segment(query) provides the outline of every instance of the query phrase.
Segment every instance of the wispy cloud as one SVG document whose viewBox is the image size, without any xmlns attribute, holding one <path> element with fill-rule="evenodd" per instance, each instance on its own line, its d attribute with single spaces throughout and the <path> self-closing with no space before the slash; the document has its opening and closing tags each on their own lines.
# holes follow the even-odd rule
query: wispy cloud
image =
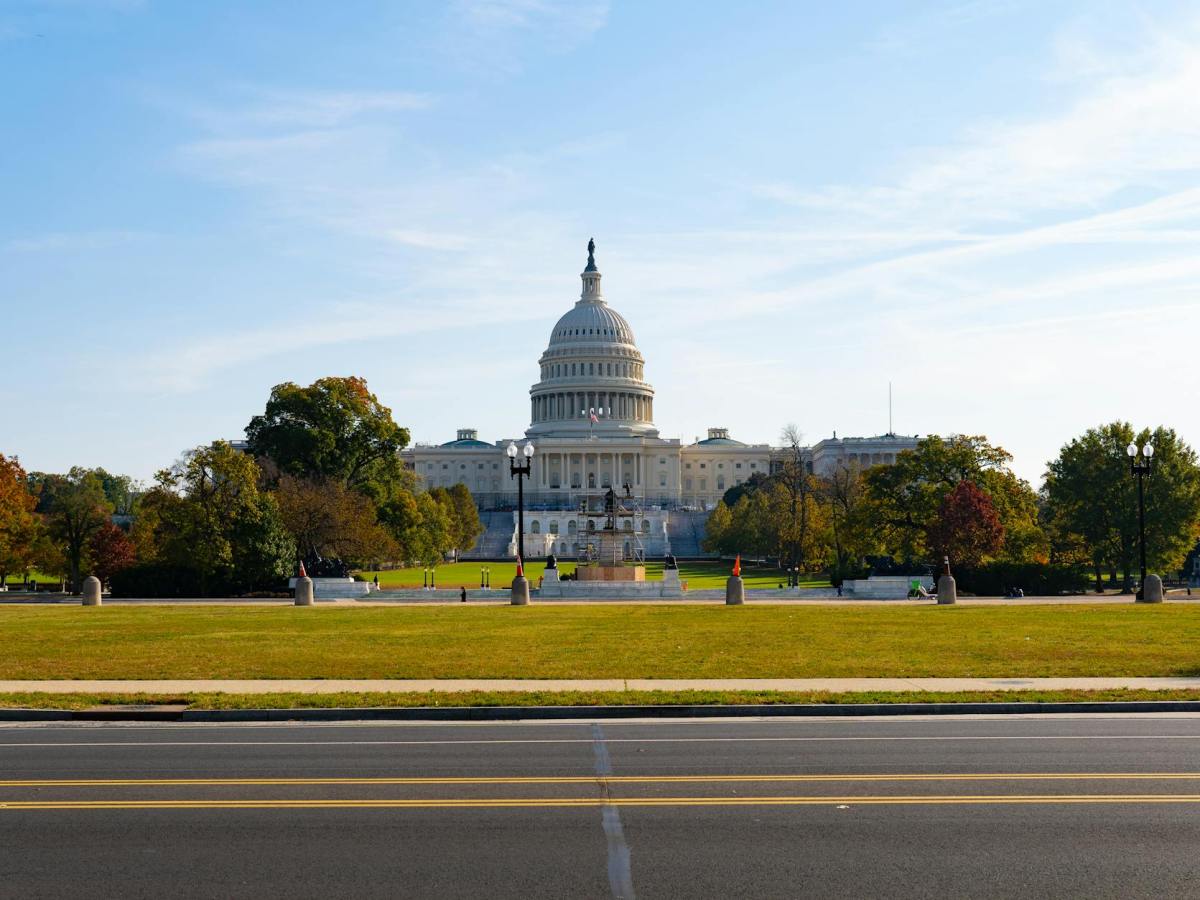
<svg viewBox="0 0 1200 900">
<path fill-rule="evenodd" d="M 546 33 L 548 38 L 564 40 L 579 40 L 587 37 L 605 25 L 610 5 L 604 0 L 579 0 L 575 2 L 555 2 L 551 0 L 458 0 L 454 5 L 455 10 L 469 26 L 482 31 L 491 32 L 509 30 L 537 30 Z"/>
<path fill-rule="evenodd" d="M 88 232 L 56 232 L 11 240 L 0 246 L 0 250 L 15 253 L 39 253 L 43 252 L 66 253 L 104 249 L 154 238 L 151 232 L 127 230 L 101 230 Z"/>
</svg>

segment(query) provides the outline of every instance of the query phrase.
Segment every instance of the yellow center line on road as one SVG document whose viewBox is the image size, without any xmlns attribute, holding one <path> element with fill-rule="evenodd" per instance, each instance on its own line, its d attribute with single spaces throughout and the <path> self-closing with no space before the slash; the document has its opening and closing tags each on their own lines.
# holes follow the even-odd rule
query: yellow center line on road
<svg viewBox="0 0 1200 900">
<path fill-rule="evenodd" d="M 210 809 L 417 809 L 492 808 L 592 808 L 612 805 L 628 807 L 742 806 L 918 805 L 1107 804 L 1130 803 L 1200 803 L 1200 794 L 1114 794 L 1110 795 L 978 795 L 799 797 L 791 796 L 723 797 L 617 798 L 532 798 L 510 799 L 482 798 L 449 798 L 435 799 L 225 800 L 33 801 L 0 802 L 0 814 L 11 811 L 73 810 L 187 810 Z"/>
<path fill-rule="evenodd" d="M 415 786 L 428 785 L 524 785 L 591 784 L 601 780 L 597 775 L 585 776 L 403 777 L 231 778 L 153 779 L 78 779 L 0 780 L 0 788 L 43 787 L 269 786 L 373 785 Z M 679 775 L 605 776 L 602 780 L 610 784 L 650 784 L 775 782 L 780 783 L 943 781 L 1110 780 L 1200 780 L 1200 773 L 1138 773 L 898 773 Z"/>
</svg>

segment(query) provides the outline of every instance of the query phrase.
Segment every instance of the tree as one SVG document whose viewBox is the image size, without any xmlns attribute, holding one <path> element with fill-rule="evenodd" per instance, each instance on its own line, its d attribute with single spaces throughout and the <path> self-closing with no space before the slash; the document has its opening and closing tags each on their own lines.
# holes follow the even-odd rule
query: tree
<svg viewBox="0 0 1200 900">
<path fill-rule="evenodd" d="M 1137 482 L 1130 474 L 1125 448 L 1130 443 L 1154 445 L 1153 474 L 1145 483 L 1147 563 L 1163 570 L 1176 570 L 1195 541 L 1200 513 L 1200 470 L 1195 452 L 1171 429 L 1161 427 L 1136 433 L 1128 422 L 1113 422 L 1090 430 L 1064 446 L 1057 459 L 1049 463 L 1043 488 L 1047 519 L 1060 549 L 1077 542 L 1086 548 L 1099 590 L 1103 589 L 1103 573 L 1107 571 L 1114 582 L 1118 571 L 1124 572 L 1127 591 L 1138 550 Z"/>
<path fill-rule="evenodd" d="M 103 583 L 108 583 L 112 575 L 136 563 L 137 557 L 136 548 L 123 529 L 111 523 L 106 523 L 92 535 L 89 544 L 90 571 Z"/>
<path fill-rule="evenodd" d="M 0 586 L 5 586 L 8 574 L 28 572 L 33 563 L 36 544 L 40 534 L 40 523 L 35 513 L 36 499 L 30 491 L 27 476 L 16 457 L 10 457 L 0 454 Z"/>
<path fill-rule="evenodd" d="M 770 476 L 763 472 L 756 471 L 751 474 L 749 478 L 740 484 L 736 484 L 728 489 L 721 498 L 728 508 L 732 509 L 743 496 L 751 495 L 756 491 L 770 483 Z"/>
<path fill-rule="evenodd" d="M 339 558 L 352 565 L 390 558 L 396 554 L 397 548 L 389 533 L 380 523 L 375 505 L 370 498 L 349 488 L 342 482 L 333 480 L 311 481 L 285 475 L 280 481 L 276 494 L 283 523 L 294 539 L 302 558 L 321 557 Z"/>
<path fill-rule="evenodd" d="M 774 478 L 782 488 L 785 495 L 775 506 L 784 515 L 784 522 L 778 534 L 780 538 L 778 551 L 781 557 L 786 553 L 791 566 L 803 569 L 807 567 L 807 557 L 811 550 L 816 487 L 803 455 L 801 434 L 794 424 L 788 424 L 781 433 L 784 446 L 782 462 Z"/>
<path fill-rule="evenodd" d="M 258 490 L 259 470 L 254 459 L 234 449 L 229 443 L 221 441 L 190 451 L 179 464 L 156 475 L 156 485 L 141 497 L 133 533 L 139 557 L 144 563 L 172 567 L 197 579 L 195 588 L 202 596 L 216 591 L 241 590 L 254 581 L 286 576 L 294 558 L 294 546 L 282 530 L 275 504 Z"/>
<path fill-rule="evenodd" d="M 404 491 L 380 507 L 381 520 L 397 542 L 399 555 L 405 562 L 426 565 L 436 565 L 452 548 L 451 522 L 446 508 L 427 492 L 413 495 Z"/>
<path fill-rule="evenodd" d="M 46 514 L 49 536 L 61 546 L 66 561 L 71 590 L 77 593 L 80 589 L 91 538 L 110 520 L 112 505 L 104 493 L 102 471 L 74 467 L 65 475 L 33 473 L 29 479 L 40 487 L 37 510 Z"/>
<path fill-rule="evenodd" d="M 702 543 L 702 549 L 709 553 L 727 553 L 729 545 L 728 541 L 733 524 L 732 512 L 723 498 L 709 515 L 705 523 L 705 533 Z"/>
<path fill-rule="evenodd" d="M 1011 455 L 1001 447 L 991 445 L 984 436 L 930 436 L 919 441 L 915 449 L 899 452 L 893 465 L 873 467 L 864 474 L 870 513 L 879 528 L 880 541 L 886 551 L 896 558 L 913 561 L 927 559 L 935 552 L 930 533 L 937 527 L 943 500 L 961 481 L 970 481 L 989 497 L 1005 531 L 1006 541 L 1000 552 L 1006 557 L 1020 562 L 1039 552 L 1046 542 L 1037 521 L 1037 498 L 1031 487 L 1013 474 L 1009 466 Z"/>
<path fill-rule="evenodd" d="M 1002 548 L 1004 537 L 1004 528 L 990 498 L 971 481 L 962 479 L 943 499 L 936 522 L 929 534 L 931 547 L 937 555 L 948 557 L 955 565 L 974 566 L 987 561 Z"/>
<path fill-rule="evenodd" d="M 398 453 L 409 443 L 409 431 L 393 422 L 391 411 L 368 390 L 365 380 L 355 377 L 326 377 L 305 388 L 290 382 L 274 387 L 263 414 L 252 418 L 245 431 L 252 454 L 269 459 L 280 473 L 315 481 L 332 480 L 382 501 L 412 484 L 414 478 L 404 469 Z"/>
<path fill-rule="evenodd" d="M 449 501 L 453 511 L 452 520 L 452 546 L 456 560 L 459 553 L 467 552 L 474 546 L 478 538 L 485 530 L 480 519 L 477 506 L 467 486 L 462 483 L 457 483 L 448 490 Z"/>
<path fill-rule="evenodd" d="M 835 582 L 862 575 L 866 556 L 876 552 L 878 543 L 873 522 L 870 517 L 862 471 L 856 462 L 849 465 L 839 465 L 821 482 L 822 494 L 828 513 L 828 542 L 831 554 L 831 575 Z"/>
<path fill-rule="evenodd" d="M 282 586 L 292 573 L 297 556 L 297 544 L 284 525 L 276 499 L 268 494 L 259 494 L 253 509 L 249 509 L 234 523 L 231 538 L 233 550 L 233 562 L 230 583 L 234 590 L 247 591 L 276 589 Z"/>
<path fill-rule="evenodd" d="M 119 516 L 131 516 L 141 489 L 140 485 L 129 476 L 121 475 L 113 475 L 100 468 L 94 470 L 100 479 L 104 494 L 112 508 L 112 514 Z"/>
</svg>

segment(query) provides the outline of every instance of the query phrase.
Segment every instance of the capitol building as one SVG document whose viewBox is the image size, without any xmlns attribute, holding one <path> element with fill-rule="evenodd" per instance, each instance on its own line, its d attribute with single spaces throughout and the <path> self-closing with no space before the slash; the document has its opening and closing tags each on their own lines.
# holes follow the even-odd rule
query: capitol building
<svg viewBox="0 0 1200 900">
<path fill-rule="evenodd" d="M 579 299 L 551 328 L 548 345 L 538 362 L 540 379 L 530 388 L 530 425 L 523 437 L 484 442 L 473 428 L 462 427 L 454 440 L 435 445 L 419 443 L 402 453 L 405 461 L 427 488 L 465 483 L 484 512 L 488 530 L 475 550 L 479 556 L 507 556 L 516 540 L 509 511 L 516 502 L 516 482 L 510 478 L 505 450 L 511 441 L 533 442 L 532 472 L 526 484 L 526 552 L 532 557 L 552 552 L 569 557 L 579 553 L 580 535 L 596 525 L 579 517 L 581 500 L 611 487 L 644 510 L 635 526 L 647 556 L 670 552 L 680 556 L 698 555 L 704 519 L 726 491 L 757 473 L 769 474 L 781 458 L 782 448 L 739 442 L 723 427 L 708 427 L 706 438 L 687 445 L 661 436 L 654 424 L 655 391 L 646 378 L 646 365 L 628 321 L 607 303 L 591 241 Z M 809 471 L 826 475 L 838 465 L 869 465 L 893 463 L 897 452 L 916 446 L 914 437 L 889 434 L 867 438 L 829 438 L 804 450 Z"/>
</svg>

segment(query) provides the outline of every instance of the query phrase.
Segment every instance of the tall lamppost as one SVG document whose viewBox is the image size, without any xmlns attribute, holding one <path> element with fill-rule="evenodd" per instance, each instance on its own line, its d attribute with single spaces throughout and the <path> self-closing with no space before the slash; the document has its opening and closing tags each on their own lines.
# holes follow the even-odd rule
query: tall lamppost
<svg viewBox="0 0 1200 900">
<path fill-rule="evenodd" d="M 1145 584 L 1147 578 L 1144 502 L 1144 478 L 1151 475 L 1154 447 L 1148 442 L 1139 449 L 1136 443 L 1131 442 L 1126 449 L 1130 460 L 1131 474 L 1137 477 L 1138 481 L 1139 541 L 1140 565 L 1140 578 L 1139 587 L 1136 597 L 1141 600 L 1144 596 Z"/>
<path fill-rule="evenodd" d="M 528 478 L 531 473 L 532 458 L 535 451 L 532 442 L 527 442 L 522 449 L 521 453 L 525 460 L 524 464 L 517 463 L 518 449 L 515 443 L 510 442 L 506 451 L 510 461 L 510 478 L 516 478 L 518 486 L 518 560 L 523 565 L 525 561 L 523 538 L 524 534 L 524 518 L 523 479 Z"/>
</svg>

